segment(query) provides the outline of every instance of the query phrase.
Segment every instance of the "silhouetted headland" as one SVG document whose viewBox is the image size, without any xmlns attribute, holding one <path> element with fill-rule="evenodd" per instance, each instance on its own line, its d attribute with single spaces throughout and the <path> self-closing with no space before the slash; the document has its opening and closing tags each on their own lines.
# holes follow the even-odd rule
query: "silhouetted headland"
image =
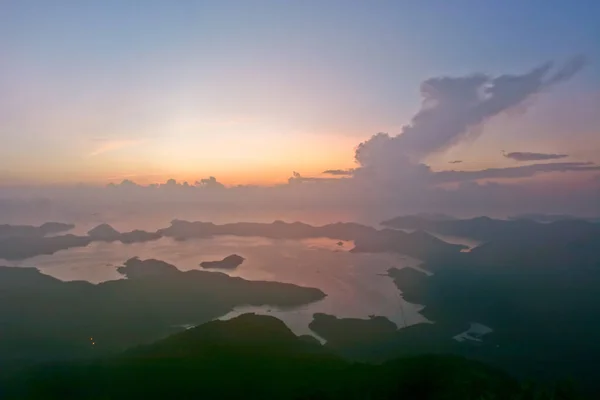
<svg viewBox="0 0 600 400">
<path fill-rule="evenodd" d="M 238 305 L 270 305 L 282 308 L 300 306 L 326 297 L 322 290 L 284 283 L 246 280 L 221 273 L 195 270 L 183 272 L 173 266 L 158 260 L 140 260 L 134 257 L 118 270 L 131 278 L 94 284 L 81 281 L 63 282 L 31 268 L 0 267 L 0 315 L 2 319 L 2 339 L 0 343 L 0 364 L 15 359 L 34 361 L 38 360 L 87 356 L 108 351 L 113 351 L 157 339 L 181 329 L 181 325 L 203 323 L 225 314 Z M 94 337 L 95 345 L 90 347 L 90 337 Z"/>
<path fill-rule="evenodd" d="M 26 259 L 40 255 L 49 255 L 61 250 L 78 247 L 84 247 L 94 241 L 107 242 L 119 241 L 125 244 L 145 242 L 159 239 L 162 237 L 159 233 L 136 230 L 129 232 L 121 233 L 107 224 L 102 224 L 90 230 L 87 236 L 79 236 L 70 234 L 57 236 L 45 236 L 64 230 L 73 229 L 73 225 L 54 223 L 47 223 L 38 228 L 31 227 L 4 225 L 3 232 L 0 236 L 0 258 L 10 260 Z"/>
<path fill-rule="evenodd" d="M 40 226 L 20 225 L 16 225 L 0 224 L 0 239 L 11 237 L 42 237 L 48 235 L 64 232 L 72 229 L 76 226 L 70 224 L 55 222 L 47 222 Z"/>
<path fill-rule="evenodd" d="M 219 225 L 203 222 L 190 222 L 178 220 L 174 220 L 169 228 L 158 230 L 161 234 L 180 240 L 221 235 L 250 236 L 284 239 L 328 238 L 336 240 L 343 240 L 354 241 L 355 247 L 350 251 L 357 252 L 395 252 L 418 258 L 426 258 L 460 252 L 465 246 L 447 243 L 423 232 L 417 232 L 409 234 L 392 229 L 378 230 L 374 228 L 354 223 L 338 223 L 321 226 L 313 226 L 299 222 L 287 223 L 280 221 L 276 221 L 270 224 L 262 223 L 238 223 Z"/>
<path fill-rule="evenodd" d="M 407 233 L 391 229 L 378 230 L 371 227 L 354 223 L 338 223 L 321 226 L 313 226 L 299 222 L 289 223 L 278 221 L 271 223 L 238 223 L 218 225 L 207 222 L 193 222 L 174 220 L 168 228 L 160 229 L 156 232 L 136 231 L 121 233 L 104 223 L 89 231 L 87 236 L 68 235 L 51 237 L 10 237 L 0 241 L 0 258 L 11 259 L 23 259 L 43 254 L 52 254 L 57 251 L 74 247 L 83 247 L 94 241 L 132 243 L 156 240 L 162 237 L 169 237 L 175 240 L 183 240 L 197 238 L 205 238 L 224 235 L 261 237 L 279 239 L 331 238 L 335 240 L 354 241 L 355 245 L 351 252 L 394 252 L 425 260 L 434 257 L 440 257 L 459 252 L 467 246 L 446 243 L 424 232 Z"/>
<path fill-rule="evenodd" d="M 422 260 L 426 260 L 434 258 L 441 258 L 458 253 L 462 250 L 467 248 L 467 246 L 447 243 L 423 231 L 419 231 L 408 233 L 402 231 L 390 229 L 385 229 L 354 239 L 355 246 L 350 252 L 393 252 L 417 258 Z"/>
<path fill-rule="evenodd" d="M 24 259 L 40 255 L 46 255 L 53 254 L 58 251 L 74 247 L 84 247 L 91 243 L 93 239 L 86 236 L 79 236 L 69 234 L 65 235 L 44 237 L 45 236 L 16 236 L 0 239 L 0 258 L 12 260 Z"/>
<path fill-rule="evenodd" d="M 343 240 L 352 240 L 359 236 L 371 234 L 377 230 L 373 228 L 355 223 L 338 223 L 321 226 L 313 226 L 299 222 L 288 223 L 281 221 L 276 221 L 272 223 L 253 223 L 243 222 L 218 225 L 208 222 L 191 222 L 179 220 L 173 220 L 170 227 L 158 230 L 162 235 L 179 239 L 185 239 L 223 235 L 246 236 L 253 236 L 280 239 L 300 239 L 322 237 Z"/>
</svg>

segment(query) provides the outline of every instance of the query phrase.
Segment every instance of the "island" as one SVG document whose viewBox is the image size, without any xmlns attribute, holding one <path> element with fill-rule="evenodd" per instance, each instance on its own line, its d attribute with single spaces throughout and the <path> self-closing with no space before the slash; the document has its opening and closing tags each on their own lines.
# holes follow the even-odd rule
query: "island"
<svg viewBox="0 0 600 400">
<path fill-rule="evenodd" d="M 155 232 L 149 232 L 137 229 L 132 231 L 128 232 L 121 233 L 117 240 L 125 244 L 136 243 L 141 243 L 156 240 L 162 237 L 159 233 Z"/>
<path fill-rule="evenodd" d="M 73 224 L 69 224 L 56 222 L 47 222 L 40 226 L 20 225 L 0 224 L 0 239 L 10 237 L 41 237 L 53 234 L 69 231 L 75 227 Z"/>
<path fill-rule="evenodd" d="M 158 230 L 161 235 L 171 237 L 177 240 L 184 240 L 194 238 L 203 238 L 222 235 L 245 236 L 254 236 L 281 239 L 327 238 L 337 240 L 354 241 L 355 245 L 351 252 L 394 252 L 425 260 L 437 257 L 444 257 L 450 254 L 459 252 L 467 248 L 466 246 L 447 243 L 425 232 L 420 232 L 407 233 L 393 229 L 378 230 L 371 227 L 355 223 L 337 223 L 320 226 L 313 226 L 299 222 L 287 223 L 279 220 L 269 224 L 265 223 L 237 223 L 218 225 L 207 222 L 191 222 L 180 220 L 173 220 L 170 227 Z"/>
<path fill-rule="evenodd" d="M 125 244 L 134 243 L 138 243 L 156 240 L 162 237 L 162 235 L 156 232 L 149 232 L 137 229 L 130 232 L 121 233 L 108 224 L 102 224 L 97 226 L 88 232 L 89 237 L 96 241 L 103 241 L 110 242 L 119 241 Z"/>
<path fill-rule="evenodd" d="M 408 233 L 393 229 L 378 230 L 371 227 L 355 223 L 337 223 L 320 226 L 313 226 L 299 222 L 289 223 L 278 221 L 271 223 L 248 223 L 244 222 L 219 225 L 208 222 L 193 222 L 173 220 L 170 227 L 153 232 L 138 230 L 122 233 L 107 224 L 101 224 L 90 230 L 87 236 L 66 235 L 62 236 L 14 236 L 0 237 L 0 258 L 9 259 L 23 259 L 43 254 L 49 254 L 69 248 L 86 246 L 93 241 L 109 242 L 136 243 L 156 240 L 165 237 L 178 241 L 196 238 L 206 238 L 224 235 L 242 236 L 246 237 L 251 236 L 279 239 L 297 240 L 311 238 L 326 238 L 338 240 L 338 246 L 342 246 L 345 241 L 353 241 L 355 245 L 351 252 L 393 252 L 417 258 L 424 261 L 447 256 L 464 250 L 466 246 L 447 243 L 427 233 L 419 231 Z M 228 267 L 234 264 L 222 264 Z"/>
<path fill-rule="evenodd" d="M 129 279 L 133 279 L 147 277 L 151 277 L 159 275 L 168 275 L 181 272 L 176 267 L 163 261 L 154 259 L 140 260 L 139 257 L 134 257 L 125 261 L 124 265 L 117 268 L 117 271 Z"/>
<path fill-rule="evenodd" d="M 228 256 L 223 259 L 219 261 L 205 261 L 200 263 L 200 267 L 208 269 L 234 269 L 243 263 L 245 259 L 237 254 L 232 255 Z"/>
</svg>

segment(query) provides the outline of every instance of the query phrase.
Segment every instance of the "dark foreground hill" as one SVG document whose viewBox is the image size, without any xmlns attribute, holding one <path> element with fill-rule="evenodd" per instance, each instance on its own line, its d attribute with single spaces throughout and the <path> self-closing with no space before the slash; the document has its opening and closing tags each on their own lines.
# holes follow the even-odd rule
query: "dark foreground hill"
<svg viewBox="0 0 600 400">
<path fill-rule="evenodd" d="M 525 387 L 502 372 L 480 363 L 453 356 L 423 356 L 398 359 L 377 365 L 351 363 L 330 353 L 319 345 L 296 336 L 277 318 L 246 314 L 229 321 L 214 321 L 172 336 L 153 344 L 132 349 L 118 356 L 98 361 L 74 362 L 41 366 L 18 373 L 3 382 L 1 395 L 8 399 L 114 399 L 153 398 L 202 399 L 244 398 L 249 399 L 477 399 L 575 399 L 563 390 L 555 390 L 552 394 Z"/>
<path fill-rule="evenodd" d="M 493 329 L 493 334 L 469 354 L 513 373 L 551 380 L 568 376 L 599 398 L 600 388 L 596 371 L 597 361 L 600 354 L 600 261 L 600 224 L 578 219 L 562 219 L 544 224 L 530 219 L 502 220 L 481 217 L 465 220 L 434 220 L 417 216 L 393 218 L 383 224 L 403 229 L 419 229 L 440 234 L 472 238 L 485 242 L 469 251 L 427 259 L 421 267 L 432 272 L 431 276 L 412 269 L 390 270 L 390 274 L 406 301 L 423 305 L 422 315 L 436 323 L 419 327 L 419 338 L 433 338 L 427 343 L 422 340 L 424 349 L 439 349 L 443 338 L 452 337 L 475 321 Z M 399 333 L 384 346 L 378 344 L 379 356 L 404 353 L 403 347 L 398 345 L 404 342 L 410 329 Z M 329 326 L 328 333 L 336 331 Z M 363 353 L 365 344 L 361 343 Z"/>
</svg>

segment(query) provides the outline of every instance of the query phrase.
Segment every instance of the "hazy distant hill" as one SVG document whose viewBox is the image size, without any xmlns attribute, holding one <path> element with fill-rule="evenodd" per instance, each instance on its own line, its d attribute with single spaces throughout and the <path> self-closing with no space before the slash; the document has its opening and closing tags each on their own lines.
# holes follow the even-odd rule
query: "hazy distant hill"
<svg viewBox="0 0 600 400">
<path fill-rule="evenodd" d="M 87 236 L 66 235 L 51 237 L 29 235 L 0 239 L 0 258 L 9 259 L 24 259 L 43 254 L 52 254 L 60 250 L 76 247 L 83 247 L 94 241 L 132 243 L 156 240 L 162 237 L 168 237 L 178 240 L 212 237 L 222 235 L 266 237 L 276 239 L 300 239 L 325 237 L 333 239 L 354 241 L 356 245 L 353 252 L 395 252 L 418 258 L 425 259 L 460 251 L 465 246 L 449 244 L 423 232 L 407 233 L 388 229 L 380 230 L 367 226 L 354 223 L 337 223 L 320 226 L 313 226 L 299 222 L 289 223 L 278 221 L 271 223 L 237 223 L 218 225 L 207 222 L 193 222 L 174 220 L 169 227 L 153 232 L 138 230 L 122 233 L 107 224 L 102 224 L 90 230 Z"/>
<path fill-rule="evenodd" d="M 11 237 L 40 237 L 48 235 L 67 231 L 73 229 L 75 225 L 55 222 L 47 222 L 40 226 L 20 225 L 16 225 L 0 224 L 0 239 Z"/>
</svg>

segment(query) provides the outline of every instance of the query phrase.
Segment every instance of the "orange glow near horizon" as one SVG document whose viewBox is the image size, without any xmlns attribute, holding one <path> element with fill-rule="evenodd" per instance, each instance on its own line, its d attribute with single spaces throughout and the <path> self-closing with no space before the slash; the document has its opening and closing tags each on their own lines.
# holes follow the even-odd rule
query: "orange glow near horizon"
<svg viewBox="0 0 600 400">
<path fill-rule="evenodd" d="M 326 169 L 343 169 L 355 167 L 354 158 L 354 147 L 361 140 L 351 136 L 324 134 L 267 135 L 260 141 L 247 135 L 210 141 L 187 137 L 183 138 L 172 137 L 128 143 L 104 144 L 101 151 L 84 151 L 78 161 L 84 164 L 75 171 L 72 167 L 72 159 L 66 158 L 60 163 L 23 169 L 11 177 L 13 181 L 29 184 L 70 184 L 83 183 L 97 185 L 120 182 L 127 179 L 143 185 L 163 183 L 170 179 L 191 184 L 201 179 L 213 176 L 220 182 L 228 186 L 243 185 L 257 185 L 266 186 L 285 183 L 295 170 L 305 176 L 320 176 Z"/>
<path fill-rule="evenodd" d="M 260 141 L 248 136 L 209 143 L 199 143 L 197 147 L 184 141 L 168 141 L 164 143 L 148 146 L 148 153 L 141 155 L 147 164 L 146 168 L 133 168 L 129 170 L 130 179 L 141 184 L 162 183 L 171 178 L 181 182 L 186 181 L 191 184 L 197 180 L 213 176 L 220 182 L 226 185 L 271 185 L 286 182 L 295 170 L 305 176 L 319 176 L 326 169 L 354 167 L 354 150 L 357 140 L 353 137 L 304 134 L 291 136 L 267 137 Z M 111 181 L 120 181 L 119 174 L 116 170 Z"/>
</svg>

